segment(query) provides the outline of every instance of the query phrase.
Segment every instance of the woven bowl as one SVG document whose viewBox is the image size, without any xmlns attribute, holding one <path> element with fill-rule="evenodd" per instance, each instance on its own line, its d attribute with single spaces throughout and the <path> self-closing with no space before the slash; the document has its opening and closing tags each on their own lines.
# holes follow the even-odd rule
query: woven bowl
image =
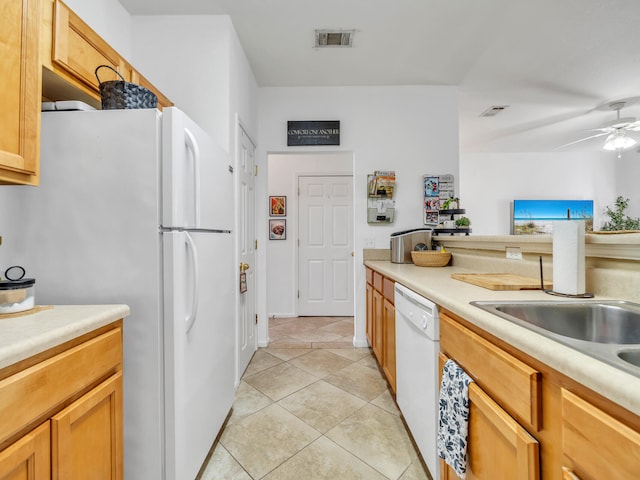
<svg viewBox="0 0 640 480">
<path fill-rule="evenodd" d="M 451 253 L 447 252 L 431 251 L 411 251 L 411 257 L 414 264 L 418 266 L 429 267 L 441 267 L 446 266 L 449 262 L 451 258 Z"/>
</svg>

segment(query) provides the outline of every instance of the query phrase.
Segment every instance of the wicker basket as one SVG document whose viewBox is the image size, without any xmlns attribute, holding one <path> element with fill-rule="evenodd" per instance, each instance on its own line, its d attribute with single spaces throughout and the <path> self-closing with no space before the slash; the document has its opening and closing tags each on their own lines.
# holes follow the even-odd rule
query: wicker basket
<svg viewBox="0 0 640 480">
<path fill-rule="evenodd" d="M 98 80 L 102 107 L 103 110 L 117 109 L 134 109 L 157 108 L 158 99 L 156 95 L 146 88 L 130 82 L 126 82 L 120 73 L 109 65 L 99 65 L 94 72 Z M 98 75 L 98 71 L 102 68 L 107 68 L 116 73 L 121 80 L 106 81 L 102 82 Z"/>
<path fill-rule="evenodd" d="M 446 266 L 449 262 L 451 258 L 452 254 L 448 252 L 430 251 L 411 251 L 411 257 L 414 264 L 418 266 L 429 267 L 441 267 Z"/>
</svg>

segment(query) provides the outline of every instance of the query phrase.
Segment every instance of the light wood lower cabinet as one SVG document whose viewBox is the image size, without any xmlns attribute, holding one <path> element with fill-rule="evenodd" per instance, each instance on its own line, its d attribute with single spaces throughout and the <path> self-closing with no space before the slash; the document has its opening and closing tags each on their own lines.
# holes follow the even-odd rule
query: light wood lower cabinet
<svg viewBox="0 0 640 480">
<path fill-rule="evenodd" d="M 383 352 L 383 324 L 384 312 L 383 307 L 384 301 L 384 297 L 379 291 L 374 289 L 373 294 L 373 342 L 371 346 L 379 364 L 382 364 Z"/>
<path fill-rule="evenodd" d="M 123 470 L 122 399 L 122 373 L 120 371 L 51 419 L 52 441 L 52 480 L 77 479 L 85 479 L 89 478 L 111 480 L 121 479 Z"/>
<path fill-rule="evenodd" d="M 123 416 L 122 393 L 122 335 L 121 320 L 109 326 L 85 336 L 77 343 L 73 341 L 66 346 L 58 347 L 38 355 L 36 360 L 28 359 L 0 371 L 0 411 L 3 419 L 0 423 L 0 480 L 35 479 L 72 480 L 76 479 L 119 480 L 123 478 Z"/>
<path fill-rule="evenodd" d="M 377 360 L 385 375 L 393 394 L 396 388 L 395 329 L 394 282 L 367 267 L 366 272 L 367 283 L 366 288 L 367 319 L 366 330 L 367 338 Z"/>
<path fill-rule="evenodd" d="M 390 302 L 387 298 L 384 298 L 383 305 L 383 356 L 382 367 L 386 377 L 394 394 L 396 390 L 396 347 L 395 324 L 395 309 L 394 304 Z"/>
<path fill-rule="evenodd" d="M 470 410 L 468 438 L 468 466 L 465 479 L 472 480 L 540 480 L 539 461 L 539 443 L 512 417 L 481 388 L 474 382 L 469 385 L 469 406 Z M 441 480 L 453 480 L 459 478 L 453 469 L 440 459 Z M 441 354 L 440 359 L 441 370 L 447 358 Z"/>
<path fill-rule="evenodd" d="M 450 312 L 441 309 L 440 324 L 441 369 L 445 358 L 453 358 L 476 382 L 470 386 L 471 417 L 470 422 L 469 454 L 471 470 L 466 479 L 493 479 L 598 480 L 605 479 L 628 480 L 640 478 L 640 417 L 626 410 L 582 385 Z M 457 478 L 452 470 L 443 467 L 443 479 Z"/>
<path fill-rule="evenodd" d="M 49 421 L 45 423 L 24 436 L 9 447 L 0 453 L 0 479 L 7 480 L 37 480 L 50 478 L 50 430 Z"/>
<path fill-rule="evenodd" d="M 567 479 L 594 480 L 609 478 L 619 480 L 635 480 L 640 478 L 640 433 L 613 418 L 587 401 L 572 393 L 562 389 L 562 447 L 565 458 L 564 473 Z"/>
<path fill-rule="evenodd" d="M 368 283 L 366 285 L 366 335 L 369 345 L 373 346 L 373 327 L 374 323 L 373 318 L 373 288 L 372 284 Z"/>
</svg>

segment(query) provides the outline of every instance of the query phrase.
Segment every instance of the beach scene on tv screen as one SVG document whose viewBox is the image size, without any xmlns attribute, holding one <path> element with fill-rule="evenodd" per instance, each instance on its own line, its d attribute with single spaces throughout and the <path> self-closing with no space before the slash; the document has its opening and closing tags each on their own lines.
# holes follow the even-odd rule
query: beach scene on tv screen
<svg viewBox="0 0 640 480">
<path fill-rule="evenodd" d="M 553 231 L 553 222 L 565 220 L 583 220 L 585 223 L 585 231 L 593 231 L 593 200 L 513 200 L 513 233 L 517 235 L 546 234 L 551 234 Z"/>
</svg>

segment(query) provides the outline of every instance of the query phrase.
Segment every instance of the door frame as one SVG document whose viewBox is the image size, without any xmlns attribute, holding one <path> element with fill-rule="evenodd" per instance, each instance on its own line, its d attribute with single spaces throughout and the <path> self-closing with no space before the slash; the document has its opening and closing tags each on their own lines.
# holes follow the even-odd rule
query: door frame
<svg viewBox="0 0 640 480">
<path fill-rule="evenodd" d="M 241 149 L 242 133 L 247 137 L 254 147 L 254 168 L 257 168 L 257 144 L 253 137 L 248 131 L 238 114 L 236 114 L 235 131 L 234 160 L 233 158 L 234 172 L 234 202 L 236 215 L 233 235 L 234 237 L 234 260 L 234 277 L 237 281 L 238 270 L 236 269 L 240 262 L 239 240 L 238 236 L 239 226 L 239 214 L 237 202 L 239 183 L 239 165 Z M 235 304 L 234 327 L 235 332 L 234 341 L 235 348 L 234 363 L 234 382 L 236 389 L 239 384 L 243 372 L 239 371 L 240 367 L 239 363 L 240 355 L 239 349 L 240 309 L 241 295 L 238 282 L 235 295 Z M 253 284 L 254 292 L 254 313 L 258 316 L 258 293 L 260 283 L 258 279 L 258 253 L 254 247 L 253 276 L 254 280 Z M 253 223 L 254 227 L 254 234 L 256 243 L 258 238 L 257 223 L 257 192 L 258 180 L 256 175 L 254 175 L 254 196 L 253 219 L 248 221 Z M 257 351 L 259 344 L 258 324 L 254 324 L 254 345 L 253 352 Z"/>
<path fill-rule="evenodd" d="M 328 172 L 318 173 L 296 172 L 295 177 L 295 188 L 298 188 L 300 177 L 351 177 L 352 183 L 352 231 L 355 235 L 355 184 L 355 174 L 352 169 L 351 173 L 340 172 L 334 173 Z M 298 230 L 299 226 L 299 194 L 296 194 L 294 203 L 295 205 L 295 216 L 296 220 L 295 237 L 296 245 L 294 259 L 294 282 L 297 293 L 300 289 L 299 268 L 299 234 Z M 354 294 L 353 302 L 354 332 L 355 339 L 355 323 L 356 301 L 356 269 L 354 264 L 351 281 Z M 299 315 L 299 299 L 296 294 L 294 297 L 295 303 L 295 309 L 296 315 Z M 355 237 L 352 240 L 352 254 L 355 260 Z"/>
</svg>

